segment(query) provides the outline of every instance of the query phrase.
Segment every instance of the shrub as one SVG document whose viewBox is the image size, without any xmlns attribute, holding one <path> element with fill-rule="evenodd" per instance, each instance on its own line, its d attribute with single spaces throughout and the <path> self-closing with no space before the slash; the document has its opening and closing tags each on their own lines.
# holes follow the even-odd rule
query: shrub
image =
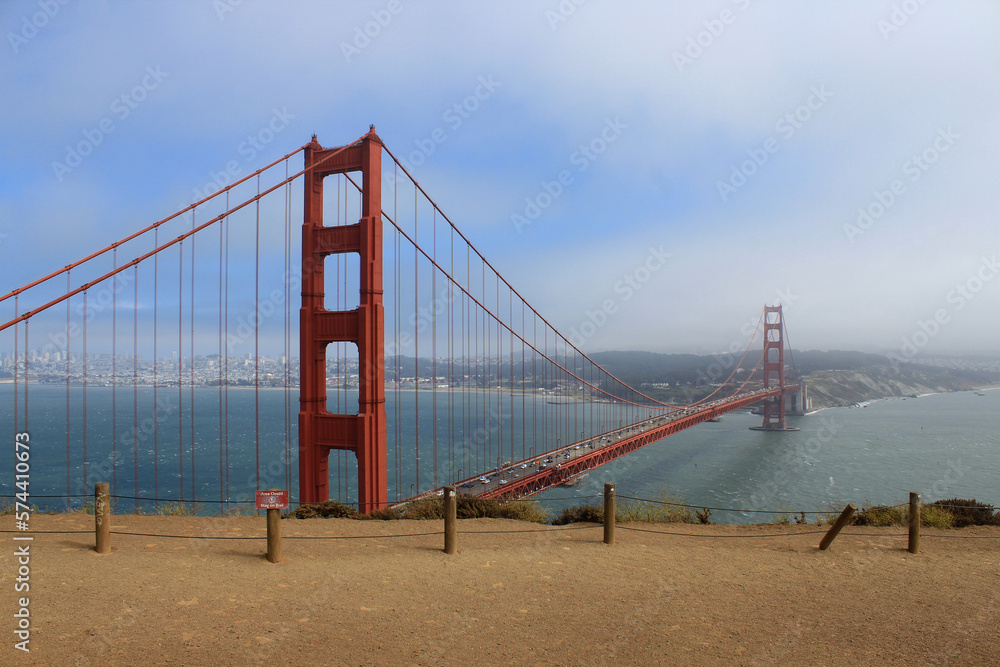
<svg viewBox="0 0 1000 667">
<path fill-rule="evenodd" d="M 939 500 L 923 507 L 925 515 L 932 508 L 939 508 L 950 514 L 953 518 L 953 527 L 964 527 L 974 525 L 1000 525 L 1000 512 L 995 512 L 992 505 L 977 502 L 974 498 L 970 500 L 954 498 L 955 499 Z"/>
<path fill-rule="evenodd" d="M 536 501 L 501 501 L 493 499 L 484 499 L 472 496 L 460 495 L 457 498 L 457 517 L 461 519 L 472 518 L 501 518 L 527 521 L 537 523 L 545 523 L 548 517 Z"/>
<path fill-rule="evenodd" d="M 616 511 L 616 522 L 624 523 L 633 522 L 658 523 L 710 523 L 711 510 L 704 508 L 696 513 L 685 504 L 683 499 L 662 490 L 655 501 L 631 501 L 618 504 Z M 588 522 L 603 523 L 604 517 L 603 506 L 591 505 L 581 505 L 564 509 L 552 522 L 554 526 L 576 522 Z"/>
<path fill-rule="evenodd" d="M 363 520 L 378 520 L 385 521 L 396 520 L 400 518 L 400 515 L 392 508 L 383 508 L 374 510 L 366 514 L 361 514 L 356 518 Z"/>
<path fill-rule="evenodd" d="M 548 517 L 536 501 L 502 501 L 494 499 L 485 499 L 467 495 L 457 495 L 456 500 L 456 517 L 460 519 L 483 518 L 501 518 L 528 521 L 538 523 L 545 523 Z M 402 508 L 398 518 L 420 520 L 444 520 L 444 501 L 440 498 L 418 500 L 408 503 Z"/>
<path fill-rule="evenodd" d="M 95 513 L 95 500 L 86 500 L 79 505 L 73 509 L 73 513 L 76 513 L 92 515 Z"/>
<path fill-rule="evenodd" d="M 572 523 L 582 522 L 603 523 L 604 517 L 604 513 L 603 506 L 589 505 L 579 505 L 571 507 L 564 508 L 557 517 L 552 520 L 552 525 L 564 525 Z"/>
<path fill-rule="evenodd" d="M 197 516 L 200 506 L 193 503 L 191 504 L 180 503 L 176 504 L 162 505 L 157 509 L 156 513 L 160 515 L 175 516 Z"/>
<path fill-rule="evenodd" d="M 909 522 L 909 511 L 908 506 L 887 506 L 877 505 L 864 508 L 855 514 L 853 525 L 862 526 L 907 526 Z M 955 508 L 947 507 L 949 505 L 967 503 L 976 501 L 951 500 L 937 502 L 923 506 L 921 513 L 921 526 L 943 529 L 968 525 L 975 525 L 970 523 L 959 523 Z M 973 508 L 973 512 L 981 512 L 982 507 Z M 978 518 L 985 518 L 986 514 L 978 513 Z M 992 517 L 992 508 L 988 511 Z"/>
<path fill-rule="evenodd" d="M 666 491 L 662 491 L 658 493 L 655 501 L 648 501 L 628 502 L 618 507 L 616 514 L 616 522 L 677 523 L 698 523 L 699 520 L 681 497 L 675 496 Z"/>
<path fill-rule="evenodd" d="M 329 501 L 322 503 L 308 504 L 304 504 L 288 514 L 287 516 L 291 518 L 303 519 L 312 518 L 358 518 L 358 512 L 352 507 L 336 501 Z"/>
<path fill-rule="evenodd" d="M 921 526 L 945 529 L 955 527 L 955 517 L 951 510 L 939 506 L 935 504 L 930 504 L 923 507 L 921 513 Z"/>
<path fill-rule="evenodd" d="M 444 516 L 444 504 L 442 500 L 434 499 L 424 499 L 410 502 L 401 508 L 402 514 L 400 518 L 414 520 L 441 520 Z"/>
<path fill-rule="evenodd" d="M 907 525 L 907 509 L 897 506 L 892 507 L 881 505 L 876 505 L 869 507 L 864 507 L 854 514 L 854 520 L 852 525 L 861 526 L 874 526 L 878 527 Z"/>
</svg>

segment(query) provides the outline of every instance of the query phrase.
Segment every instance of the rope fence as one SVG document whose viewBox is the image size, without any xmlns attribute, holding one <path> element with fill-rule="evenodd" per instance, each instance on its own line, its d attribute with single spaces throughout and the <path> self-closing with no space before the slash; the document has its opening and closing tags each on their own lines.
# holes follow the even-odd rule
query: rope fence
<svg viewBox="0 0 1000 667">
<path fill-rule="evenodd" d="M 110 539 L 112 535 L 154 538 L 235 541 L 267 540 L 267 561 L 281 562 L 281 529 L 278 520 L 280 510 L 269 506 L 266 527 L 267 535 L 245 536 L 219 535 L 187 535 L 111 530 L 111 498 L 134 500 L 133 496 L 111 496 L 107 483 L 98 483 L 95 490 L 95 550 L 102 554 L 111 554 Z M 857 505 L 849 503 L 829 530 L 810 530 L 786 532 L 728 534 L 689 532 L 631 525 L 620 526 L 624 531 L 679 537 L 694 537 L 712 539 L 764 539 L 824 535 L 819 550 L 827 549 L 843 528 L 849 524 Z M 454 485 L 443 488 L 443 496 L 423 499 L 443 503 L 444 534 L 444 553 L 457 554 L 457 534 L 472 535 L 582 531 L 601 527 L 598 522 L 562 527 L 540 524 L 536 527 L 508 530 L 457 530 L 457 493 Z M 441 536 L 441 531 L 370 535 L 287 535 L 286 540 L 375 540 Z M 909 505 L 909 533 L 885 534 L 880 537 L 908 537 L 908 552 L 919 554 L 921 504 L 919 494 L 911 493 Z M 609 546 L 615 546 L 616 508 L 615 484 L 604 484 L 603 543 Z M 621 496 L 626 500 L 696 509 L 697 505 L 628 496 Z M 975 539 L 1000 539 L 1000 535 L 961 535 L 931 534 L 928 538 Z M 38 530 L 31 533 L 71 535 L 90 534 L 88 530 Z M 27 527 L 19 515 L 18 530 L 0 530 L 4 533 L 20 533 L 20 539 L 29 539 L 23 532 Z M 848 532 L 847 536 L 871 536 L 867 533 Z M 830 511 L 809 511 L 810 514 L 830 514 Z M 722 511 L 745 511 L 726 508 L 713 508 Z M 947 505 L 954 508 L 970 509 L 962 505 Z M 751 510 L 762 514 L 766 510 Z"/>
<path fill-rule="evenodd" d="M 802 515 L 828 515 L 835 514 L 839 511 L 831 508 L 818 510 L 782 509 L 753 509 L 712 506 L 622 495 L 617 495 L 617 499 L 628 500 L 653 505 L 670 506 L 693 510 L 709 510 L 713 512 L 726 512 L 746 514 Z M 255 499 L 199 500 L 195 501 L 184 499 L 109 494 L 110 499 L 160 503 L 170 506 L 181 505 L 195 507 L 203 505 L 246 505 L 255 503 Z M 525 498 L 520 501 L 539 503 L 575 501 L 580 501 L 582 505 L 589 499 L 603 498 L 602 494 L 542 498 Z M 987 510 L 994 511 L 999 505 L 992 503 L 982 503 L 978 506 L 943 504 L 933 501 L 933 506 L 946 509 L 975 510 Z M 93 499 L 93 494 L 64 494 L 44 495 L 32 494 L 32 498 L 57 499 Z M 441 501 L 442 496 L 431 496 L 411 499 L 392 505 L 396 507 L 402 507 L 410 504 Z M 909 503 L 899 503 L 892 505 L 871 505 L 880 509 L 894 509 L 907 507 Z M 18 497 L 14 495 L 2 495 L 0 500 L 12 502 Z M 357 508 L 359 503 L 336 501 L 341 505 Z M 297 498 L 291 496 L 290 503 L 297 504 Z M 497 503 L 515 502 L 498 500 Z"/>
</svg>

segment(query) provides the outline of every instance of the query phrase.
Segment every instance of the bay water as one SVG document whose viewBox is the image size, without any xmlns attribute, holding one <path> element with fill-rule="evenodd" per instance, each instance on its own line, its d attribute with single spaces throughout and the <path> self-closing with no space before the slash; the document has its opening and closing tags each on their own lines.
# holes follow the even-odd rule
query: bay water
<svg viewBox="0 0 1000 667">
<path fill-rule="evenodd" d="M 556 487 L 536 497 L 550 513 L 581 502 L 599 503 L 605 482 L 614 482 L 619 496 L 654 500 L 667 495 L 698 507 L 711 507 L 713 521 L 728 523 L 766 521 L 803 512 L 838 512 L 848 501 L 862 505 L 906 503 L 908 491 L 922 492 L 924 501 L 960 497 L 1000 505 L 1000 389 L 874 401 L 864 407 L 827 409 L 787 420 L 801 430 L 776 433 L 749 430 L 762 419 L 742 409 L 670 436 L 591 472 L 573 487 Z M 26 430 L 31 437 L 31 501 L 42 508 L 61 509 L 80 505 L 93 491 L 93 482 L 111 481 L 116 495 L 201 503 L 199 511 L 209 514 L 233 505 L 222 502 L 251 499 L 255 488 L 290 488 L 293 499 L 297 496 L 297 391 L 276 389 L 197 387 L 86 388 L 87 416 L 84 424 L 83 387 L 52 384 L 30 385 L 27 430 L 24 425 L 23 385 L 18 389 L 16 414 L 14 385 L 0 384 L 0 428 L 7 430 L 11 452 L 15 433 Z M 552 413 L 547 422 L 568 424 L 562 432 L 538 433 L 544 423 L 517 397 L 499 394 L 484 399 L 483 413 L 502 412 L 500 401 L 507 403 L 509 416 L 495 420 L 474 452 L 460 443 L 477 435 L 446 410 L 458 400 L 439 392 L 435 414 L 428 392 L 388 392 L 390 501 L 492 469 L 496 458 L 503 461 L 537 455 L 588 420 L 591 406 L 582 403 L 542 406 Z M 356 471 L 352 455 L 335 451 L 331 456 L 331 496 L 350 501 L 356 496 Z M 0 494 L 10 501 L 15 491 L 14 457 L 1 469 Z M 588 434 L 616 427 L 618 414 L 605 409 L 601 422 L 587 424 Z M 419 421 L 412 416 L 418 400 L 422 473 L 417 477 L 413 449 Z M 119 510 L 151 509 L 150 502 L 120 498 Z M 436 458 L 428 441 L 437 419 L 438 448 Z"/>
</svg>

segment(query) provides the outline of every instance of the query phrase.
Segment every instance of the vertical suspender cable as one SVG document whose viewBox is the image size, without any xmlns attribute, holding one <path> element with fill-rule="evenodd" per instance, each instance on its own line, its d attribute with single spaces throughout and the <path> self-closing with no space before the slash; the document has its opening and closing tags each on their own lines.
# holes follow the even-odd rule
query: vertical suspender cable
<svg viewBox="0 0 1000 667">
<path fill-rule="evenodd" d="M 290 306 L 291 294 L 290 280 L 291 258 L 291 182 L 285 186 L 285 247 L 284 270 L 283 274 L 285 311 L 284 342 L 284 401 L 285 423 L 285 489 L 291 491 L 291 388 L 290 384 L 291 316 Z M 287 180 L 289 176 L 289 163 L 287 157 L 285 163 Z"/>
<path fill-rule="evenodd" d="M 516 460 L 514 452 L 514 436 L 515 432 L 514 425 L 514 336 L 513 328 L 514 326 L 513 313 L 513 292 L 508 289 L 509 331 L 509 352 L 510 362 L 509 367 L 510 389 L 510 415 L 511 419 L 510 436 L 510 451 L 511 449 L 510 461 Z"/>
<path fill-rule="evenodd" d="M 454 290 L 453 279 L 455 273 L 454 268 L 454 230 L 452 229 L 449 234 L 450 240 L 450 274 L 452 278 L 448 283 L 448 321 L 447 330 L 449 367 L 448 382 L 449 454 L 449 483 L 453 483 L 455 479 L 455 436 L 454 399 L 455 384 L 454 379 L 454 358 L 455 354 L 454 339 L 454 328 L 455 324 L 454 311 Z"/>
<path fill-rule="evenodd" d="M 260 174 L 257 178 L 257 189 L 255 235 L 255 276 L 254 327 L 255 344 L 254 363 L 255 411 L 254 415 L 255 425 L 255 452 L 256 490 L 260 490 L 260 454 L 259 421 L 259 348 L 260 320 L 259 292 L 260 222 Z"/>
<path fill-rule="evenodd" d="M 159 417 L 158 388 L 159 384 L 158 377 L 158 267 L 159 253 L 155 253 L 154 258 L 153 336 L 153 446 L 154 508 L 158 508 L 159 497 L 158 488 L 158 433 Z M 158 240 L 158 226 L 154 231 L 154 247 L 159 247 Z"/>
<path fill-rule="evenodd" d="M 483 307 L 481 309 L 481 325 L 483 340 L 483 358 L 485 369 L 485 383 L 483 389 L 483 410 L 481 416 L 482 421 L 479 426 L 483 429 L 486 435 L 485 446 L 483 453 L 483 466 L 488 470 L 492 459 L 493 434 L 490 425 L 490 412 L 492 408 L 492 395 L 491 391 L 493 376 L 491 329 L 488 319 L 488 309 L 486 295 L 485 263 L 483 264 L 481 274 Z"/>
<path fill-rule="evenodd" d="M 183 439 L 183 344 L 182 336 L 183 330 L 183 240 L 179 244 L 179 273 L 178 296 L 178 344 L 176 356 L 177 363 L 179 407 L 178 412 L 178 438 L 179 500 L 184 501 L 184 462 Z"/>
<path fill-rule="evenodd" d="M 394 240 L 393 247 L 394 259 L 393 263 L 394 279 L 393 309 L 394 331 L 395 368 L 394 379 L 394 441 L 396 473 L 395 488 L 396 501 L 401 500 L 402 470 L 402 433 L 400 421 L 401 412 L 400 397 L 400 373 L 401 369 L 400 358 L 401 354 L 400 299 L 400 260 L 400 236 L 399 229 L 394 226 Z M 394 162 L 393 187 L 393 219 L 398 221 L 398 166 Z"/>
<path fill-rule="evenodd" d="M 18 334 L 19 326 L 15 323 L 14 330 L 14 352 L 13 356 L 14 366 L 14 429 L 15 435 L 20 432 L 18 427 L 19 421 L 19 365 L 18 360 L 20 352 Z M 19 295 L 15 295 L 14 304 L 14 314 L 16 319 L 19 312 Z"/>
<path fill-rule="evenodd" d="M 545 387 L 543 379 L 539 374 L 538 359 L 537 329 L 538 321 L 537 315 L 533 313 L 533 385 L 536 393 L 533 399 L 533 442 L 532 453 L 536 458 L 540 452 L 539 447 L 538 432 L 539 428 L 538 405 L 541 400 L 542 414 L 544 420 L 545 406 Z M 544 361 L 541 368 L 543 375 L 545 367 Z M 544 321 L 543 323 L 543 336 L 544 334 Z"/>
<path fill-rule="evenodd" d="M 521 347 L 521 390 L 520 394 L 521 398 L 522 416 L 521 459 L 526 458 L 526 350 L 523 341 Z M 525 304 L 523 300 L 521 302 L 522 307 L 521 334 L 522 340 L 526 337 L 525 314 Z"/>
<path fill-rule="evenodd" d="M 582 434 L 579 435 L 579 414 L 578 403 L 575 402 L 575 396 L 576 392 L 574 389 L 573 418 L 573 431 L 570 438 L 567 440 L 567 444 L 570 442 L 575 442 Z M 573 372 L 582 376 L 582 372 L 577 364 L 577 351 L 575 347 L 573 349 Z"/>
<path fill-rule="evenodd" d="M 112 279 L 112 400 L 111 418 L 112 422 L 112 475 L 111 494 L 117 494 L 117 463 L 118 459 L 117 452 L 117 423 L 118 419 L 117 406 L 117 312 L 118 286 L 118 277 L 116 272 Z M 117 247 L 113 251 L 113 266 L 117 270 Z"/>
<path fill-rule="evenodd" d="M 71 509 L 71 444 L 70 435 L 71 431 L 70 412 L 70 335 L 71 313 L 70 303 L 71 299 L 66 299 L 66 348 L 65 352 L 66 358 L 66 467 L 67 483 L 66 487 L 67 499 L 67 510 Z M 71 291 L 71 285 L 70 278 L 71 270 L 67 270 L 67 292 Z"/>
<path fill-rule="evenodd" d="M 83 416 L 82 420 L 83 442 L 83 471 L 84 489 L 88 489 L 88 469 L 87 446 L 88 435 L 87 430 L 87 390 L 88 380 L 87 371 L 88 361 L 87 357 L 88 349 L 88 291 L 83 291 L 83 371 L 82 406 Z"/>
<path fill-rule="evenodd" d="M 219 255 L 219 301 L 218 312 L 219 316 L 218 325 L 218 427 L 219 449 L 219 491 L 220 509 L 224 513 L 226 509 L 224 490 L 224 441 L 223 418 L 223 370 L 224 366 L 223 355 L 223 316 L 224 268 L 224 247 L 225 217 L 220 220 Z M 228 205 L 225 211 L 228 215 Z"/>
<path fill-rule="evenodd" d="M 433 452 L 432 457 L 433 465 L 432 486 L 437 489 L 438 484 L 438 439 L 437 416 L 437 287 L 437 267 L 431 266 L 431 346 L 432 352 L 431 366 L 432 406 L 432 442 Z M 436 248 L 437 244 L 436 227 L 436 208 L 432 208 L 432 255 L 433 263 L 436 264 Z"/>
<path fill-rule="evenodd" d="M 195 339 L 195 242 L 196 238 L 192 234 L 191 243 L 190 318 L 190 340 L 189 344 L 190 354 L 189 383 L 190 425 L 191 469 L 192 501 L 197 501 L 195 454 L 196 456 L 195 422 L 195 357 L 194 353 Z M 196 210 L 192 210 L 192 231 L 196 225 Z"/>
<path fill-rule="evenodd" d="M 416 490 L 419 494 L 420 484 L 419 425 L 420 427 L 419 412 L 419 321 L 417 317 L 418 309 L 418 249 L 417 245 L 418 237 L 418 191 L 415 187 L 414 192 L 414 304 L 414 357 L 415 375 L 414 398 L 415 434 L 415 470 Z"/>
<path fill-rule="evenodd" d="M 463 448 L 463 469 L 468 477 L 474 472 L 470 464 L 470 448 L 477 446 L 472 435 L 471 421 L 472 413 L 471 399 L 474 395 L 473 373 L 470 366 L 472 325 L 470 321 L 471 307 L 471 302 L 467 294 L 463 293 L 462 308 L 462 331 L 464 332 L 462 349 L 464 361 L 463 422 L 463 440 L 465 444 Z M 467 289 L 471 291 L 470 248 L 466 245 L 466 269 L 464 281 Z"/>
<path fill-rule="evenodd" d="M 473 320 L 472 326 L 473 330 L 472 339 L 474 343 L 475 353 L 473 357 L 473 367 L 471 375 L 475 378 L 475 389 L 473 393 L 474 409 L 474 420 L 472 432 L 478 434 L 475 443 L 475 457 L 476 463 L 475 467 L 478 472 L 484 469 L 481 463 L 481 454 L 488 440 L 488 433 L 480 429 L 480 408 L 481 398 L 485 396 L 484 374 L 482 368 L 482 360 L 480 355 L 485 348 L 485 338 L 481 340 L 480 327 L 480 308 L 478 304 L 470 303 L 470 309 Z M 471 266 L 470 264 L 470 276 L 469 280 L 470 290 L 472 289 Z"/>
<path fill-rule="evenodd" d="M 229 435 L 228 420 L 229 404 L 228 400 L 229 378 L 228 371 L 229 365 L 228 344 L 229 340 L 228 331 L 228 302 L 229 270 L 229 233 L 230 227 L 229 214 L 230 210 L 229 193 L 227 189 L 226 198 L 226 210 L 227 214 L 224 219 L 225 233 L 225 253 L 225 268 L 224 275 L 225 279 L 224 294 L 224 391 L 224 439 L 225 457 L 224 462 L 225 498 L 228 503 L 230 497 L 229 480 L 229 460 L 228 441 Z"/>
<path fill-rule="evenodd" d="M 504 336 L 501 301 L 500 279 L 499 274 L 495 273 L 496 283 L 496 311 L 494 317 L 497 327 L 497 348 L 498 352 L 497 361 L 498 374 L 497 393 L 500 429 L 497 451 L 498 458 L 497 467 L 501 466 L 504 456 L 505 439 L 504 420 L 505 413 L 504 398 L 504 374 L 503 367 L 505 360 L 503 348 Z M 508 412 L 507 417 L 512 417 Z"/>
<path fill-rule="evenodd" d="M 138 512 L 139 481 L 138 426 L 138 263 L 134 267 L 133 280 L 133 467 L 134 495 L 136 499 L 134 503 L 134 509 Z"/>
<path fill-rule="evenodd" d="M 30 318 L 24 320 L 24 327 L 25 331 L 24 340 L 25 362 L 24 383 L 24 428 L 27 432 L 29 428 L 29 411 L 28 407 L 29 393 L 29 383 L 30 385 L 29 374 L 30 351 L 29 344 L 29 330 Z"/>
</svg>

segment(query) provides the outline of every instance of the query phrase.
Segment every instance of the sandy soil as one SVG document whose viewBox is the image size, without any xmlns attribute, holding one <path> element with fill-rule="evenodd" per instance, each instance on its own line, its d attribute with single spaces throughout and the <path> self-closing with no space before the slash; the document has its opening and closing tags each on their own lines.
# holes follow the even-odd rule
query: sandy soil
<svg viewBox="0 0 1000 667">
<path fill-rule="evenodd" d="M 813 526 L 632 526 L 653 532 L 618 529 L 616 547 L 605 546 L 600 526 L 548 527 L 501 520 L 460 521 L 459 554 L 444 555 L 440 522 L 357 522 L 346 520 L 286 520 L 282 563 L 267 563 L 262 539 L 216 540 L 114 535 L 111 555 L 95 554 L 93 534 L 35 534 L 30 560 L 31 653 L 13 649 L 16 563 L 11 533 L 0 557 L 4 628 L 0 665 L 322 664 L 335 665 L 653 665 L 657 664 L 928 665 L 1000 664 L 1000 527 L 941 532 L 925 529 L 920 555 L 909 555 L 899 529 L 850 528 L 825 553 L 816 549 L 824 529 Z M 241 538 L 264 535 L 264 519 L 115 516 L 114 531 Z M 38 515 L 31 519 L 32 530 L 92 530 L 94 518 L 82 515 Z M 293 536 L 336 536 L 350 539 L 286 539 Z M 382 535 L 434 533 L 400 538 Z M 933 535 L 993 538 L 953 539 Z"/>
</svg>

